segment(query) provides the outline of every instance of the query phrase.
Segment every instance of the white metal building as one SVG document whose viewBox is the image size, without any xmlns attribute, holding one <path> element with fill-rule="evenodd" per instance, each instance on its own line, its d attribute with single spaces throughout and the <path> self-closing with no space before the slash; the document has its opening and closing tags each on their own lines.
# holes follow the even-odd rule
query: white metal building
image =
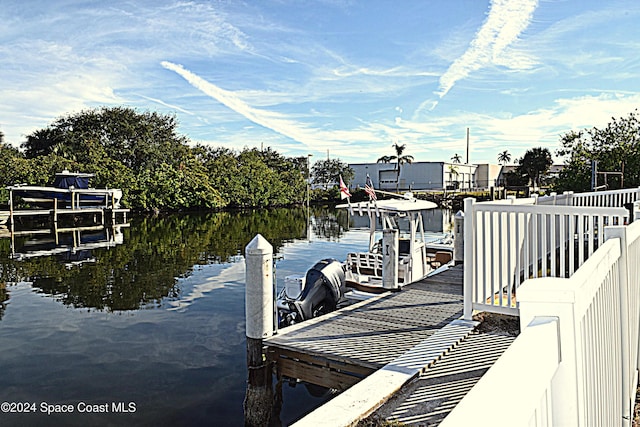
<svg viewBox="0 0 640 427">
<path fill-rule="evenodd" d="M 370 176 L 373 186 L 377 189 L 389 191 L 396 191 L 396 185 L 399 191 L 420 190 L 463 189 L 478 187 L 475 176 L 478 165 L 472 165 L 441 162 L 415 162 L 402 164 L 398 178 L 395 163 L 369 163 L 349 164 L 355 174 L 353 180 L 350 184 L 351 188 L 363 187 L 366 182 L 366 176 Z"/>
</svg>

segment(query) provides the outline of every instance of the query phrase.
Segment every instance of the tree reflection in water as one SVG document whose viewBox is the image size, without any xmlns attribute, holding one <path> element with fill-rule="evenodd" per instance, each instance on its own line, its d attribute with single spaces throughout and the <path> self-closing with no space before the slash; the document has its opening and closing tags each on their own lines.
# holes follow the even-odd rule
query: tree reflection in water
<svg viewBox="0 0 640 427">
<path fill-rule="evenodd" d="M 12 282 L 31 281 L 36 291 L 51 296 L 66 305 L 111 312 L 158 306 L 166 299 L 177 299 L 180 295 L 179 278 L 189 276 L 194 266 L 206 264 L 232 262 L 244 253 L 245 245 L 259 232 L 273 245 L 276 254 L 285 242 L 307 238 L 307 225 L 311 224 L 314 235 L 333 240 L 341 236 L 348 223 L 347 213 L 330 208 L 313 208 L 309 216 L 305 209 L 280 208 L 268 210 L 223 212 L 200 214 L 179 214 L 156 217 L 134 217 L 129 227 L 122 229 L 124 243 L 114 247 L 94 249 L 90 252 L 95 262 L 76 265 L 70 268 L 53 256 L 32 257 L 19 261 L 10 257 L 12 248 L 10 239 L 0 239 L 0 320 L 9 296 Z M 27 240 L 35 237 L 15 237 L 15 247 L 24 246 Z"/>
</svg>

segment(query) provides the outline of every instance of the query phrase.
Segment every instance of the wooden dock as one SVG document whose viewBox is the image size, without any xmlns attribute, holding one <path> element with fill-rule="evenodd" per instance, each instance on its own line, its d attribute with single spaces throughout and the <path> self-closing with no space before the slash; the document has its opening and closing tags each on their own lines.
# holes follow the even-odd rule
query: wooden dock
<svg viewBox="0 0 640 427">
<path fill-rule="evenodd" d="M 341 309 L 327 315 L 280 330 L 277 335 L 264 340 L 267 357 L 275 363 L 278 375 L 297 379 L 328 388 L 344 390 L 396 359 L 418 344 L 424 341 L 446 325 L 463 315 L 463 275 L 462 264 L 432 277 L 404 287 L 401 291 L 385 294 Z"/>
</svg>

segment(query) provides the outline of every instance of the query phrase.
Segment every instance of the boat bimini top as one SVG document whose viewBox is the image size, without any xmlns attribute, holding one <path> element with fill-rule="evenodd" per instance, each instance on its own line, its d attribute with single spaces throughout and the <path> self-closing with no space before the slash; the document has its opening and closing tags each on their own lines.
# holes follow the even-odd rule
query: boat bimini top
<svg viewBox="0 0 640 427">
<path fill-rule="evenodd" d="M 399 225 L 397 219 L 406 217 L 409 221 L 409 239 L 412 245 L 418 238 L 421 242 L 425 242 L 424 231 L 421 212 L 427 210 L 433 209 L 437 207 L 435 203 L 424 200 L 415 199 L 412 193 L 405 193 L 402 199 L 392 199 L 343 204 L 337 205 L 337 208 L 344 208 L 348 209 L 352 215 L 369 216 L 370 239 L 369 250 L 372 253 L 376 244 L 375 238 L 376 224 L 379 217 L 381 221 L 382 229 L 388 228 L 399 229 Z"/>
</svg>

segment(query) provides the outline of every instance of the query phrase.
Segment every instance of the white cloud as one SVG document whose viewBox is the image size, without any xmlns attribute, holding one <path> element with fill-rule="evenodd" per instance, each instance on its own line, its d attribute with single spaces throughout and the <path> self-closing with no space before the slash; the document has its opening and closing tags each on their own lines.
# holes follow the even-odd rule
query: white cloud
<svg viewBox="0 0 640 427">
<path fill-rule="evenodd" d="M 626 117 L 640 105 L 640 94 L 603 93 L 596 96 L 585 96 L 557 99 L 551 106 L 535 110 L 525 114 L 501 117 L 494 115 L 466 115 L 457 119 L 470 125 L 474 149 L 489 150 L 507 149 L 516 157 L 523 155 L 526 150 L 539 146 L 549 148 L 553 154 L 560 145 L 560 136 L 568 131 L 595 127 L 603 128 L 614 118 Z M 495 156 L 489 156 L 488 161 L 495 161 Z"/>
</svg>

